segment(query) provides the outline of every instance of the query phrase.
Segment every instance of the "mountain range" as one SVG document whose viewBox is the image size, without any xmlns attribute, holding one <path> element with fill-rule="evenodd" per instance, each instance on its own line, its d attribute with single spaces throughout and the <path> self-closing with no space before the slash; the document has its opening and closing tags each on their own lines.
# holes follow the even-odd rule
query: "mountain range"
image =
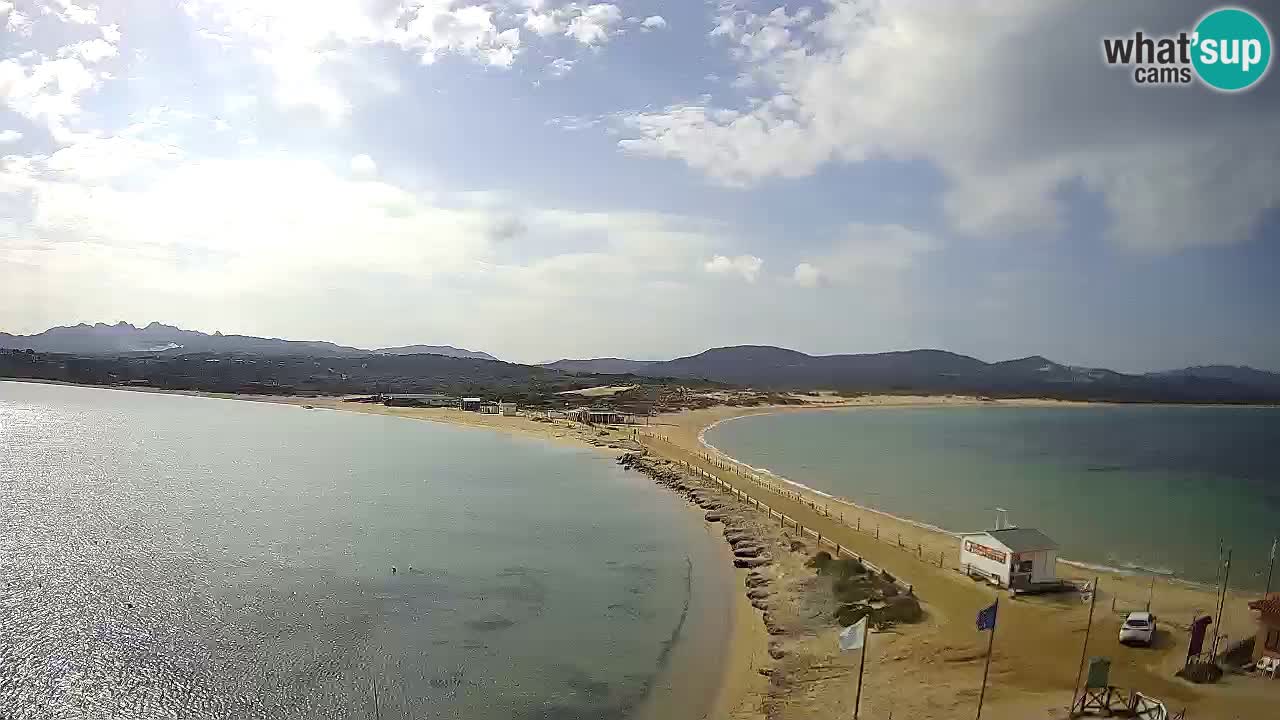
<svg viewBox="0 0 1280 720">
<path fill-rule="evenodd" d="M 418 345 L 409 345 L 397 347 L 383 348 L 372 351 L 377 354 L 390 355 L 409 355 L 428 354 L 448 357 L 498 361 L 496 357 L 486 352 L 474 351 L 448 346 Z"/>
<path fill-rule="evenodd" d="M 663 361 L 642 361 L 619 358 L 566 359 L 527 368 L 570 375 L 621 376 L 699 380 L 771 390 L 831 389 L 848 392 L 911 392 L 1179 402 L 1280 402 L 1280 373 L 1245 367 L 1211 365 L 1142 374 L 1124 374 L 1107 369 L 1067 366 L 1038 355 L 991 363 L 968 356 L 936 349 L 863 354 L 813 355 L 773 346 L 736 346 L 711 349 L 694 355 Z M 411 345 L 370 350 L 319 341 L 298 341 L 238 335 L 208 334 L 156 323 L 141 328 L 122 322 L 53 328 L 38 334 L 23 336 L 0 333 L 0 348 L 89 356 L 124 356 L 142 353 L 169 356 L 208 353 L 272 356 L 351 357 L 435 355 L 484 362 L 502 362 L 488 353 L 438 345 Z"/>
<path fill-rule="evenodd" d="M 40 352 L 88 355 L 119 355 L 133 353 L 241 353 L 272 356 L 303 355 L 339 357 L 374 354 L 399 355 L 428 354 L 471 359 L 498 360 L 492 355 L 449 346 L 415 345 L 369 350 L 321 341 L 298 341 L 240 335 L 208 334 L 154 322 L 140 328 L 124 321 L 113 324 L 100 323 L 55 327 L 34 335 L 16 335 L 0 332 L 0 349 L 29 349 Z"/>
<path fill-rule="evenodd" d="M 1246 398 L 1280 400 L 1280 374 L 1246 367 L 1201 366 L 1147 374 L 1124 374 L 1109 369 L 1067 366 L 1038 355 L 992 363 L 944 350 L 928 349 L 866 354 L 811 355 L 773 346 L 736 346 L 711 349 L 691 356 L 665 361 L 633 361 L 616 358 L 560 360 L 544 366 L 568 372 L 607 374 L 625 373 L 647 377 L 694 378 L 774 390 L 834 389 L 857 392 L 898 391 L 1003 395 L 1045 395 L 1064 398 L 1193 401 L 1242 401 Z"/>
</svg>

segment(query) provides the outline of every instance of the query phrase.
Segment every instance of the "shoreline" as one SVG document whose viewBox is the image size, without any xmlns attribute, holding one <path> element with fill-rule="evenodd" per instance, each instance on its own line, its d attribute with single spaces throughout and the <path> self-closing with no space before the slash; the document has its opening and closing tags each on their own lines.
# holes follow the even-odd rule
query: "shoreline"
<svg viewBox="0 0 1280 720">
<path fill-rule="evenodd" d="M 711 454 L 737 466 L 782 483 L 786 486 L 860 511 L 877 515 L 893 522 L 906 524 L 923 531 L 960 539 L 966 532 L 949 529 L 904 515 L 856 502 L 847 498 L 820 490 L 766 468 L 756 467 L 731 455 L 706 439 L 706 433 L 723 424 L 748 417 L 773 415 L 786 411 L 802 412 L 807 411 L 823 412 L 858 407 L 858 405 L 834 405 L 830 407 L 810 407 L 804 408 L 781 406 L 769 411 L 737 414 L 720 418 L 701 428 L 696 435 L 699 445 Z M 1058 556 L 1057 563 L 1079 570 L 1110 575 L 1148 579 L 1154 577 L 1165 582 L 1174 583 L 1205 592 L 1216 592 L 1215 586 L 1203 581 L 1182 577 L 1164 569 L 1139 566 L 1125 567 Z M 1056 403 L 1021 402 L 1020 407 L 1057 407 Z M 930 407 L 926 402 L 900 405 L 878 405 L 869 407 Z M 1235 587 L 1236 591 L 1249 592 L 1246 588 Z M 965 406 L 959 402 L 949 406 Z M 1085 403 L 1070 403 L 1075 407 Z M 675 418 L 678 414 L 672 414 L 669 419 Z M 982 403 L 986 407 L 992 403 Z"/>
<path fill-rule="evenodd" d="M 705 434 L 720 425 L 747 417 L 765 416 L 776 413 L 765 412 L 748 415 L 737 415 L 718 420 L 704 427 L 698 434 L 699 444 L 711 453 L 752 472 L 760 474 L 803 492 L 811 493 L 827 500 L 880 516 L 892 521 L 910 525 L 921 530 L 948 536 L 957 540 L 964 536 L 965 532 L 954 530 L 875 507 L 855 502 L 845 497 L 831 494 L 765 468 L 753 466 L 723 450 L 706 439 Z M 1134 567 L 1120 567 L 1083 560 L 1058 557 L 1057 562 L 1077 569 L 1107 574 L 1149 578 L 1153 576 L 1205 591 L 1214 591 L 1214 586 L 1202 581 L 1179 577 L 1175 573 L 1158 568 Z M 841 406 L 828 408 L 807 408 L 814 411 L 842 410 Z"/>
<path fill-rule="evenodd" d="M 738 591 L 743 578 L 732 566 L 732 552 L 698 513 L 685 506 L 672 509 L 690 524 L 691 533 L 707 535 L 696 540 L 706 545 L 695 552 L 704 561 L 713 562 L 718 569 L 712 587 L 701 588 L 701 612 L 688 618 L 699 626 L 709 619 L 708 613 L 728 613 L 722 637 L 716 638 L 716 646 L 723 651 L 708 658 L 704 633 L 688 632 L 673 647 L 672 662 L 658 671 L 655 680 L 662 683 L 631 714 L 628 720 L 657 720 L 670 717 L 684 718 L 678 711 L 682 707 L 699 708 L 689 719 L 725 720 L 739 716 L 737 712 L 747 694 L 757 688 L 759 677 L 755 671 L 759 659 L 767 650 L 767 639 L 744 594 Z M 340 397 L 264 396 L 89 385 L 51 381 L 0 378 L 0 383 L 15 382 L 220 400 L 258 402 L 297 407 L 301 410 L 329 410 L 395 417 L 506 434 L 606 453 L 611 457 L 640 448 L 629 440 L 632 427 L 601 429 L 564 421 L 542 423 L 523 417 L 486 415 L 445 408 L 398 408 L 376 404 L 348 402 Z"/>
<path fill-rule="evenodd" d="M 989 601 L 996 594 L 987 586 L 972 582 L 960 574 L 957 537 L 950 531 L 838 498 L 769 472 L 754 470 L 705 441 L 705 432 L 717 424 L 745 416 L 859 407 L 974 405 L 978 403 L 953 401 L 913 401 L 829 405 L 824 407 L 712 408 L 663 415 L 652 428 L 658 453 L 694 462 L 740 488 L 758 491 L 763 480 L 766 493 L 778 493 L 830 525 L 830 533 L 907 580 L 945 589 L 921 593 L 924 597 L 942 599 L 931 609 L 946 614 L 948 626 L 942 632 L 953 637 L 962 635 L 974 606 L 974 590 Z M 1113 676 L 1134 678 L 1126 681 L 1181 708 L 1185 706 L 1215 716 L 1224 712 L 1220 702 L 1228 698 L 1244 717 L 1260 698 L 1224 695 L 1245 680 L 1229 680 L 1214 686 L 1194 686 L 1174 678 L 1172 673 L 1181 667 L 1191 618 L 1200 611 L 1211 613 L 1216 601 L 1213 588 L 1171 576 L 1140 575 L 1122 569 L 1106 571 L 1059 560 L 1059 577 L 1078 582 L 1100 578 L 1099 602 L 1088 653 L 1111 656 Z M 1074 596 L 1021 597 L 1011 605 L 1019 611 L 1040 613 L 1035 626 L 1024 631 L 1028 638 L 1017 647 L 1004 649 L 1008 661 L 1016 665 L 1003 670 L 1023 691 L 1021 699 L 1037 712 L 1054 708 L 1039 698 L 1075 675 L 1064 659 L 1072 655 L 1078 663 L 1086 607 Z M 1155 590 L 1150 610 L 1161 617 L 1161 631 L 1167 638 L 1158 651 L 1120 647 L 1114 642 L 1123 610 L 1143 609 L 1151 587 Z M 1246 603 L 1257 594 L 1232 588 L 1220 621 L 1225 645 L 1252 635 L 1256 626 Z M 1047 647 L 1063 654 L 1060 668 L 1044 656 Z M 1056 407 L 1066 403 L 1029 401 L 1016 404 Z"/>
<path fill-rule="evenodd" d="M 908 637 L 890 640 L 898 648 L 879 660 L 895 665 L 894 677 L 937 676 L 928 689 L 868 676 L 868 691 L 898 698 L 885 709 L 947 688 L 966 699 L 972 686 L 945 680 L 959 669 L 966 679 L 985 651 L 974 646 L 972 615 L 996 596 L 990 587 L 969 581 L 950 567 L 959 561 L 953 533 L 841 500 L 795 483 L 766 482 L 767 487 L 735 468 L 748 468 L 699 438 L 716 423 L 751 415 L 858 407 L 1019 406 L 1057 407 L 1096 404 L 1046 400 L 985 400 L 951 397 L 868 396 L 800 406 L 716 407 L 665 414 L 651 419 L 652 424 L 608 429 L 536 422 L 524 417 L 485 416 L 453 410 L 400 408 L 344 402 L 341 398 L 243 396 L 185 392 L 176 394 L 234 399 L 397 416 L 530 436 L 615 452 L 636 445 L 669 460 L 687 463 L 769 503 L 918 587 L 931 620 L 927 629 L 913 630 Z M 1159 649 L 1134 649 L 1115 646 L 1120 619 L 1106 608 L 1139 609 L 1147 597 L 1149 576 L 1089 571 L 1062 561 L 1059 576 L 1081 581 L 1098 576 L 1102 579 L 1089 653 L 1112 657 L 1112 681 L 1160 697 L 1176 709 L 1187 708 L 1198 716 L 1250 716 L 1271 707 L 1269 694 L 1236 689 L 1253 678 L 1230 678 L 1215 686 L 1193 686 L 1173 677 L 1188 637 L 1183 627 L 1195 612 L 1213 607 L 1210 593 L 1175 578 L 1157 577 L 1153 612 L 1159 612 L 1165 641 Z M 1001 611 L 1002 622 L 1013 627 L 1002 634 L 991 666 L 999 685 L 988 688 L 988 716 L 996 720 L 1063 714 L 1079 658 L 1087 607 L 1073 597 L 1020 598 Z M 721 667 L 711 669 L 720 676 L 707 718 L 755 718 L 761 709 L 745 706 L 750 690 L 760 684 L 755 659 L 763 656 L 757 616 L 741 604 L 742 594 L 731 588 L 736 610 Z M 1247 595 L 1232 590 L 1222 621 L 1228 643 L 1253 632 L 1254 622 L 1246 604 Z M 864 514 L 879 526 L 876 538 L 852 525 Z M 919 716 L 949 719 L 955 713 Z M 631 442 L 633 429 L 639 436 L 640 443 Z"/>
</svg>

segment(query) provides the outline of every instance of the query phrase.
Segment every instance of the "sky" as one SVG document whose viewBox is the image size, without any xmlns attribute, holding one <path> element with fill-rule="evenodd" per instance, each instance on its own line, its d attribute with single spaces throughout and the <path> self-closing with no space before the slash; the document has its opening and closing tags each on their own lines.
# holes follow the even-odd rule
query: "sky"
<svg viewBox="0 0 1280 720">
<path fill-rule="evenodd" d="M 1201 86 L 1139 87 L 1129 71 L 1102 63 L 1102 37 L 1189 30 L 1214 4 L 1170 0 L 1143 2 L 618 0 L 612 4 L 546 0 L 0 0 L 0 330 L 23 334 L 80 322 L 161 322 L 198 330 L 332 341 L 361 347 L 450 343 L 521 363 L 606 355 L 659 360 L 732 344 L 771 344 L 818 354 L 940 347 L 991 361 L 1040 354 L 1060 362 L 1136 372 L 1221 362 L 1280 370 L 1280 81 L 1271 73 L 1248 92 L 1225 94 Z M 1275 7 L 1238 2 L 1280 29 Z"/>
</svg>

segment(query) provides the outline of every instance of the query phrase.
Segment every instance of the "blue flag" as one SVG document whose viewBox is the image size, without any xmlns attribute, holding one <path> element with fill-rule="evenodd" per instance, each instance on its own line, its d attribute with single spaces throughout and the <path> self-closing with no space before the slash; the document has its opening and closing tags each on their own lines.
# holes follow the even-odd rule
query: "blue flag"
<svg viewBox="0 0 1280 720">
<path fill-rule="evenodd" d="M 996 624 L 997 618 L 997 603 L 993 603 L 992 605 L 982 610 L 977 614 L 976 621 L 977 629 L 980 631 L 993 630 Z"/>
</svg>

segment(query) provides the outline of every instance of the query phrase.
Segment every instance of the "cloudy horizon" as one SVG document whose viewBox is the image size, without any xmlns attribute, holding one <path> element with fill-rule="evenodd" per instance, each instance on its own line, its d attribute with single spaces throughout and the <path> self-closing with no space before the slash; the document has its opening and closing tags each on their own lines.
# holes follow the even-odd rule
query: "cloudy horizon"
<svg viewBox="0 0 1280 720">
<path fill-rule="evenodd" d="M 1205 364 L 1240 364 L 1279 371 L 1280 149 L 1280 80 L 1270 76 L 1249 92 L 1223 95 L 1200 86 L 1145 88 L 1101 61 L 1100 38 L 1130 32 L 1172 33 L 1189 27 L 1213 5 L 1194 2 L 1037 3 L 834 0 L 620 0 L 608 4 L 559 0 L 187 0 L 159 5 L 142 0 L 0 0 L 0 331 L 23 335 L 81 322 L 158 322 L 201 331 L 328 341 L 360 347 L 453 344 L 518 362 L 605 356 L 660 360 L 736 344 L 777 345 L 820 355 L 937 347 L 991 361 L 1041 354 L 1058 362 L 1136 372 Z M 1262 3 L 1243 3 L 1276 28 L 1280 17 Z"/>
</svg>

